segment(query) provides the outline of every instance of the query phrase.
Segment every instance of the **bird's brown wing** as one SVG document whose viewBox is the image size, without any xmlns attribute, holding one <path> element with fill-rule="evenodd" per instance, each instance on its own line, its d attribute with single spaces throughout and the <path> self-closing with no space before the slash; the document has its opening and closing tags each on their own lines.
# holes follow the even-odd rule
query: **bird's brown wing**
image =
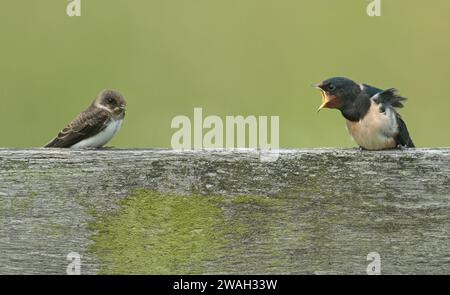
<svg viewBox="0 0 450 295">
<path fill-rule="evenodd" d="M 44 147 L 68 148 L 77 143 L 85 139 L 95 135 L 105 129 L 107 125 L 111 118 L 111 114 L 107 111 L 103 109 L 95 108 L 91 108 L 80 114 L 49 143 Z"/>
</svg>

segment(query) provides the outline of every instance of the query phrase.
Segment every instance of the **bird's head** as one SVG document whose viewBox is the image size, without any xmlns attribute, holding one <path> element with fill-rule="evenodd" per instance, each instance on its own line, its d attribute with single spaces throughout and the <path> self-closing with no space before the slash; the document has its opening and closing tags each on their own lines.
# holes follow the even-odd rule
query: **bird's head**
<svg viewBox="0 0 450 295">
<path fill-rule="evenodd" d="M 123 96 L 118 92 L 114 90 L 102 90 L 96 99 L 96 103 L 101 106 L 106 108 L 115 114 L 119 114 L 123 113 L 126 109 L 126 102 Z"/>
<path fill-rule="evenodd" d="M 335 77 L 324 81 L 313 86 L 317 88 L 321 91 L 322 99 L 322 103 L 318 110 L 319 111 L 324 108 L 337 109 L 342 110 L 347 105 L 353 102 L 361 91 L 360 85 L 347 78 L 339 77 Z"/>
</svg>

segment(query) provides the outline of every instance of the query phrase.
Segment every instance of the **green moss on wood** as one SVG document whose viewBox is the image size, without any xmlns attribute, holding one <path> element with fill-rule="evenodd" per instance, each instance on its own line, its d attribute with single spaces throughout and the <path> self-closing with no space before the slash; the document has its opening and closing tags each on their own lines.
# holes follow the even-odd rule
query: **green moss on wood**
<svg viewBox="0 0 450 295">
<path fill-rule="evenodd" d="M 100 218 L 91 228 L 97 232 L 93 238 L 95 243 L 91 248 L 101 261 L 104 267 L 100 272 L 109 274 L 118 273 L 156 273 L 160 274 L 175 273 L 202 273 L 208 260 L 216 257 L 223 243 L 221 231 L 216 228 L 222 217 L 218 205 L 223 199 L 219 197 L 205 199 L 197 196 L 181 196 L 165 195 L 141 190 L 136 192 L 119 204 L 121 209 L 113 214 Z"/>
<path fill-rule="evenodd" d="M 225 269 L 232 273 L 236 262 L 243 263 L 239 259 L 244 253 L 254 251 L 271 253 L 276 261 L 254 261 L 259 264 L 278 264 L 276 248 L 269 245 L 253 243 L 263 235 L 267 235 L 275 244 L 282 235 L 279 230 L 271 231 L 271 214 L 267 214 L 267 210 L 274 210 L 274 205 L 280 201 L 262 197 L 249 197 L 243 196 L 227 198 L 219 196 L 188 196 L 166 195 L 141 189 L 119 203 L 119 210 L 97 219 L 89 228 L 95 232 L 92 238 L 93 244 L 90 249 L 101 262 L 102 268 L 100 272 L 106 274 L 194 274 L 213 273 L 215 270 L 209 266 L 220 262 Z"/>
</svg>

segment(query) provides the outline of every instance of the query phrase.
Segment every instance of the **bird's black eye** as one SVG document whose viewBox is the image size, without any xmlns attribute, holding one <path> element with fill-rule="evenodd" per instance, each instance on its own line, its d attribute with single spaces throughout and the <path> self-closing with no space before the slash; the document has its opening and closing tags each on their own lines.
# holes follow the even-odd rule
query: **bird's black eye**
<svg viewBox="0 0 450 295">
<path fill-rule="evenodd" d="M 108 103 L 113 103 L 114 101 L 115 100 L 111 97 L 108 97 L 107 99 Z"/>
<path fill-rule="evenodd" d="M 337 87 L 333 84 L 329 84 L 328 88 L 330 91 L 334 91 L 336 88 Z"/>
</svg>

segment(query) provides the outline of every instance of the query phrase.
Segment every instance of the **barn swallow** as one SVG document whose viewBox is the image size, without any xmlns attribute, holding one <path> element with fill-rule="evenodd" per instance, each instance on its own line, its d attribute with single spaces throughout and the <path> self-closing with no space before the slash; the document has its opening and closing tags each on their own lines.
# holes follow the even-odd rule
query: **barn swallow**
<svg viewBox="0 0 450 295">
<path fill-rule="evenodd" d="M 352 137 L 361 149 L 372 150 L 381 150 L 405 147 L 410 149 L 415 147 L 411 139 L 406 125 L 395 108 L 402 108 L 405 98 L 397 94 L 397 90 L 393 88 L 384 90 L 364 84 L 359 84 L 349 79 L 341 77 L 336 77 L 324 81 L 314 86 L 321 91 L 323 101 L 318 111 L 324 108 L 336 109 L 340 110 L 347 122 L 347 129 Z"/>
<path fill-rule="evenodd" d="M 110 141 L 119 130 L 122 124 L 125 115 L 126 103 L 125 99 L 119 92 L 112 90 L 102 90 L 89 107 L 85 111 L 81 113 L 49 143 L 44 147 L 65 148 L 76 148 L 80 149 L 87 148 L 100 148 Z"/>
</svg>

